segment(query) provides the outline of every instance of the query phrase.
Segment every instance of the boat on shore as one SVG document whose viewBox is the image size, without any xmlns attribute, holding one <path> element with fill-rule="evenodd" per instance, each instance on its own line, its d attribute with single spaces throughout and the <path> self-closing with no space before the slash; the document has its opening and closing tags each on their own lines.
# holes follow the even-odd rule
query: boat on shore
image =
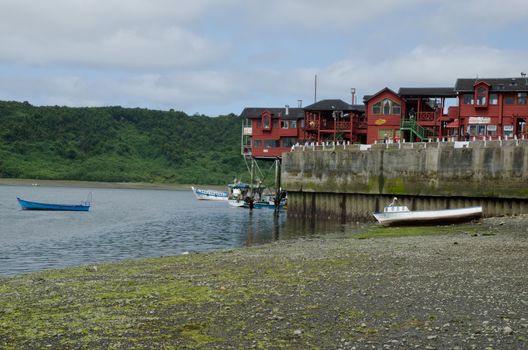
<svg viewBox="0 0 528 350">
<path fill-rule="evenodd" d="M 91 201 L 85 201 L 78 204 L 62 204 L 46 203 L 30 201 L 25 200 L 18 197 L 17 196 L 17 200 L 23 210 L 32 210 L 55 211 L 89 211 L 91 205 Z"/>
<path fill-rule="evenodd" d="M 461 208 L 437 210 L 428 210 L 410 211 L 407 206 L 401 206 L 395 205 L 397 198 L 394 198 L 393 202 L 384 208 L 384 212 L 373 213 L 374 216 L 379 223 L 385 226 L 394 225 L 414 225 L 438 223 L 444 223 L 468 221 L 482 216 L 482 207 L 480 206 Z"/>
<path fill-rule="evenodd" d="M 194 194 L 198 200 L 204 200 L 223 201 L 227 201 L 228 199 L 228 193 L 226 192 L 219 191 L 206 189 L 202 189 L 196 188 L 193 185 L 191 188 Z"/>
</svg>

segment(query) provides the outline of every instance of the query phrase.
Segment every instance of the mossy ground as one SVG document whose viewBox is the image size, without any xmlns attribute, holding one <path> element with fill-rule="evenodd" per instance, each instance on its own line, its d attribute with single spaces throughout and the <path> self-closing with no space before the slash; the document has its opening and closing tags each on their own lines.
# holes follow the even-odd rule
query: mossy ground
<svg viewBox="0 0 528 350">
<path fill-rule="evenodd" d="M 359 344 L 380 346 L 394 338 L 403 345 L 402 334 L 417 334 L 427 341 L 426 334 L 438 324 L 459 322 L 462 333 L 468 331 L 466 317 L 472 318 L 471 303 L 457 307 L 452 302 L 467 292 L 457 289 L 457 283 L 463 282 L 463 288 L 472 293 L 472 303 L 481 294 L 474 289 L 481 285 L 481 280 L 471 281 L 475 269 L 483 268 L 480 258 L 487 264 L 483 274 L 493 273 L 496 283 L 516 293 L 525 286 L 526 276 L 510 284 L 519 274 L 495 276 L 496 268 L 487 259 L 493 258 L 495 262 L 516 257 L 526 264 L 526 240 L 505 250 L 501 245 L 503 226 L 467 224 L 468 225 L 402 228 L 376 228 L 348 238 L 281 241 L 267 245 L 213 253 L 203 253 L 100 265 L 96 269 L 83 267 L 47 271 L 0 279 L 0 349 L 136 349 L 237 348 L 278 349 L 283 348 L 306 349 L 331 349 Z M 518 346 L 525 345 L 526 334 L 518 331 L 512 341 Z M 487 255 L 480 257 L 474 247 L 482 246 Z M 381 236 L 415 236 L 388 239 Z M 485 295 L 493 296 L 494 290 L 487 289 Z M 441 236 L 422 236 L 438 232 Z M 503 307 L 499 317 L 508 311 Z M 495 309 L 490 305 L 490 318 Z M 453 240 L 461 243 L 454 247 Z M 478 303 L 475 308 L 486 307 Z M 447 304 L 439 306 L 440 300 Z"/>
</svg>

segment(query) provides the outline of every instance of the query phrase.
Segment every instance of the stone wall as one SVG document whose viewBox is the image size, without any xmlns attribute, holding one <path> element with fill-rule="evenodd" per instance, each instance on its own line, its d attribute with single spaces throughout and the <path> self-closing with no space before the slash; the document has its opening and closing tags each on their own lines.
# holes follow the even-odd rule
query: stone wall
<svg viewBox="0 0 528 350">
<path fill-rule="evenodd" d="M 512 140 L 508 141 L 496 141 L 427 143 L 381 144 L 370 146 L 350 145 L 300 146 L 283 156 L 282 173 L 282 187 L 288 191 L 288 214 L 295 216 L 358 218 L 369 217 L 372 212 L 380 209 L 396 195 L 412 209 L 432 209 L 460 207 L 470 205 L 483 205 L 485 215 L 517 214 L 528 212 L 528 141 Z"/>
</svg>

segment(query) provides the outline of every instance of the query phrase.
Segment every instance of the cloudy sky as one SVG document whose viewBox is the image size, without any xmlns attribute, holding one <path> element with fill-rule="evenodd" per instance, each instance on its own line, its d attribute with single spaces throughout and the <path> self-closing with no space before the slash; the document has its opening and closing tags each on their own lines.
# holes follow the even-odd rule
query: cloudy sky
<svg viewBox="0 0 528 350">
<path fill-rule="evenodd" d="M 350 102 L 350 88 L 356 88 L 359 99 L 386 86 L 393 88 L 416 86 L 452 86 L 457 77 L 513 77 L 528 69 L 528 1 L 522 0 L 169 0 L 0 0 L 0 100 L 27 101 L 35 105 L 97 106 L 116 105 L 166 110 L 171 109 L 214 116 L 231 113 L 239 114 L 245 106 L 296 106 L 301 99 L 304 106 L 314 102 L 314 76 L 318 80 L 317 99 L 339 98 Z"/>
</svg>

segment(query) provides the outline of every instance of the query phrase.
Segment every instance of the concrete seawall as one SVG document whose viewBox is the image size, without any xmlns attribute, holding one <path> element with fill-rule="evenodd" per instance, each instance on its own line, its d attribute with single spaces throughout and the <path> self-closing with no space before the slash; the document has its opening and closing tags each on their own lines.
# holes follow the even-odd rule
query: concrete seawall
<svg viewBox="0 0 528 350">
<path fill-rule="evenodd" d="M 528 213 L 528 141 L 512 140 L 508 141 L 484 141 L 464 143 L 435 143 L 380 144 L 371 146 L 349 145 L 299 146 L 292 152 L 284 155 L 281 175 L 283 187 L 288 191 L 288 215 L 295 216 L 349 220 L 371 219 L 371 213 L 379 210 L 395 196 L 399 197 L 401 203 L 409 206 L 411 210 L 455 208 L 482 204 L 485 216 L 511 215 Z"/>
</svg>

